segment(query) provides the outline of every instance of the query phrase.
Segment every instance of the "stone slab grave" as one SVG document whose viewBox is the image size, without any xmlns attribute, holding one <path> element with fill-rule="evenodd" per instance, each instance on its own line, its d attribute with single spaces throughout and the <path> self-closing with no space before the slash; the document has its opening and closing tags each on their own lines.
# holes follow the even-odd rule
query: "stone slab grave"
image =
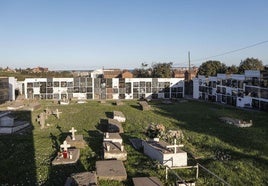
<svg viewBox="0 0 268 186">
<path fill-rule="evenodd" d="M 119 133 L 111 133 L 105 132 L 107 133 L 104 133 L 103 141 L 106 142 L 106 141 L 115 142 L 122 144 L 122 139 Z"/>
<path fill-rule="evenodd" d="M 133 185 L 136 186 L 163 186 L 162 182 L 158 179 L 160 178 L 154 177 L 134 177 L 133 179 L 132 177 Z"/>
<path fill-rule="evenodd" d="M 176 144 L 176 140 L 175 138 L 174 143 L 175 144 L 171 145 L 163 141 L 160 141 L 156 139 L 147 141 L 143 141 L 143 146 L 144 154 L 148 155 L 149 157 L 158 161 L 162 164 L 168 166 L 168 167 L 172 167 L 187 166 L 187 153 L 179 148 L 180 147 L 182 147 L 182 145 L 178 145 Z"/>
<path fill-rule="evenodd" d="M 74 133 L 78 131 L 74 129 L 74 128 L 73 126 L 71 130 L 68 131 L 73 134 L 71 136 L 67 136 L 66 138 L 66 142 L 71 145 L 71 147 L 81 148 L 85 148 L 87 144 L 86 143 L 84 139 L 83 140 L 83 135 L 77 135 Z"/>
<path fill-rule="evenodd" d="M 228 124 L 233 125 L 237 127 L 241 127 L 242 128 L 247 127 L 251 127 L 253 124 L 252 120 L 248 121 L 250 122 L 243 121 L 245 120 L 236 119 L 228 117 L 220 117 L 220 120 Z"/>
<path fill-rule="evenodd" d="M 74 173 L 69 177 L 67 179 L 64 186 L 71 186 L 75 185 L 84 186 L 98 186 L 97 176 L 95 171 L 90 171 L 92 172 L 84 172 L 78 173 Z"/>
<path fill-rule="evenodd" d="M 113 159 L 120 160 L 124 161 L 127 160 L 127 153 L 123 145 L 117 142 L 105 141 L 107 142 L 103 142 L 103 155 L 104 159 Z"/>
<path fill-rule="evenodd" d="M 55 159 L 52 161 L 52 165 L 59 165 L 74 164 L 79 160 L 80 154 L 80 149 L 70 148 L 72 146 L 65 141 L 64 142 L 62 145 L 59 146 L 64 150 L 61 152 L 59 152 Z"/>
<path fill-rule="evenodd" d="M 145 111 L 146 110 L 150 110 L 151 108 L 151 106 L 145 101 L 140 101 L 139 104 L 140 105 L 142 110 Z"/>
<path fill-rule="evenodd" d="M 96 169 L 97 175 L 100 180 L 112 180 L 123 181 L 127 179 L 127 175 L 126 170 L 122 161 L 118 160 L 105 160 L 101 161 L 96 161 Z"/>
<path fill-rule="evenodd" d="M 124 115 L 121 111 L 113 111 L 113 119 L 114 119 L 120 122 L 125 122 L 126 121 L 126 117 Z"/>
<path fill-rule="evenodd" d="M 120 122 L 114 119 L 110 119 L 109 117 L 107 124 L 107 132 L 111 133 L 116 132 L 123 133 L 124 131 L 122 126 Z"/>
<path fill-rule="evenodd" d="M 117 100 L 115 103 L 115 105 L 120 106 L 120 105 L 124 105 L 124 104 L 121 100 Z"/>
</svg>

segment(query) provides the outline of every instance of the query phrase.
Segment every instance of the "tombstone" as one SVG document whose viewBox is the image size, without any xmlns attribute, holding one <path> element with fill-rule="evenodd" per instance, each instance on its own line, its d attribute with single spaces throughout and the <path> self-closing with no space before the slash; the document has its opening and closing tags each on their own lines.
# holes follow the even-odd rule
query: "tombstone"
<svg viewBox="0 0 268 186">
<path fill-rule="evenodd" d="M 143 111 L 148 110 L 152 109 L 151 108 L 149 104 L 145 101 L 140 101 L 139 103 L 141 107 L 141 108 Z"/>
<path fill-rule="evenodd" d="M 125 116 L 124 115 L 121 111 L 113 111 L 113 119 L 114 119 L 120 122 L 125 122 L 126 120 Z"/>
<path fill-rule="evenodd" d="M 124 131 L 122 126 L 120 122 L 114 119 L 110 119 L 109 117 L 107 125 L 107 132 L 113 133 L 120 132 L 118 133 L 123 133 Z"/>
<path fill-rule="evenodd" d="M 105 134 L 104 132 L 104 136 L 103 140 L 104 142 L 108 141 L 112 142 L 116 142 L 120 144 L 122 144 L 122 139 L 119 133 L 112 133 L 106 132 Z"/>
<path fill-rule="evenodd" d="M 46 116 L 45 112 L 43 112 L 39 114 L 37 120 L 39 123 L 41 127 L 42 130 L 45 126 L 45 122 Z"/>
<path fill-rule="evenodd" d="M 134 177 L 133 179 L 132 177 L 133 185 L 136 186 L 163 186 L 163 183 L 158 179 L 160 178 L 154 177 Z"/>
<path fill-rule="evenodd" d="M 120 106 L 120 105 L 124 105 L 124 104 L 121 100 L 117 100 L 115 103 L 115 105 Z"/>
<path fill-rule="evenodd" d="M 66 140 L 65 140 L 63 144 L 60 145 L 60 146 L 63 150 L 63 151 L 59 153 L 57 157 L 52 161 L 52 165 L 60 165 L 69 164 L 73 164 L 77 162 L 80 156 L 80 149 L 73 148 L 69 149 L 71 146 L 72 145 L 68 144 Z"/>
<path fill-rule="evenodd" d="M 105 141 L 103 143 L 103 158 L 106 159 L 110 159 L 123 160 L 121 161 L 127 160 L 127 154 L 126 150 L 125 150 L 123 145 L 117 142 Z"/>
<path fill-rule="evenodd" d="M 97 175 L 100 180 L 112 180 L 123 181 L 127 179 L 127 175 L 126 170 L 122 161 L 118 160 L 106 160 L 102 161 L 96 161 L 96 169 Z"/>
<path fill-rule="evenodd" d="M 83 138 L 83 135 L 75 135 L 75 131 L 76 132 L 78 131 L 74 129 L 74 128 L 73 126 L 71 130 L 68 131 L 72 133 L 72 137 L 68 136 L 67 135 L 66 140 L 72 147 L 81 148 L 85 148 L 86 144 L 86 143 Z"/>
<path fill-rule="evenodd" d="M 187 153 L 179 148 L 181 146 L 176 144 L 176 141 L 174 141 L 174 145 L 171 145 L 163 141 L 155 141 L 149 140 L 151 141 L 142 141 L 144 153 L 150 157 L 155 160 L 158 160 L 160 163 L 169 167 L 176 167 L 183 166 L 187 166 Z"/>
<path fill-rule="evenodd" d="M 58 111 L 60 110 L 57 109 L 51 113 L 56 116 L 57 120 L 58 119 L 60 118 L 60 114 L 61 114 L 63 113 Z"/>
<path fill-rule="evenodd" d="M 98 185 L 97 176 L 95 171 L 93 171 L 89 172 L 75 173 L 73 174 L 69 177 L 67 179 L 64 186 L 71 186 L 75 185 L 88 186 L 96 186 Z"/>
</svg>

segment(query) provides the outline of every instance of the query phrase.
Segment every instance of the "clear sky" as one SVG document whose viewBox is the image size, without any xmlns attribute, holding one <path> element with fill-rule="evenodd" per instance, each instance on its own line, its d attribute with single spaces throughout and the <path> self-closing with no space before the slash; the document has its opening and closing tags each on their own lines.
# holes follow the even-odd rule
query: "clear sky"
<svg viewBox="0 0 268 186">
<path fill-rule="evenodd" d="M 32 0 L 0 0 L 0 67 L 23 68 L 32 68 L 38 66 L 47 67 L 51 70 L 81 70 L 103 68 L 114 68 L 131 69 L 141 67 L 142 62 L 149 64 L 160 62 L 173 62 L 174 66 L 187 66 L 188 56 L 190 50 L 192 64 L 198 66 L 209 57 L 263 42 L 265 43 L 256 46 L 221 56 L 208 58 L 212 60 L 219 60 L 227 65 L 238 64 L 249 56 L 262 60 L 264 64 L 268 64 L 268 0 L 262 0 Z"/>
</svg>

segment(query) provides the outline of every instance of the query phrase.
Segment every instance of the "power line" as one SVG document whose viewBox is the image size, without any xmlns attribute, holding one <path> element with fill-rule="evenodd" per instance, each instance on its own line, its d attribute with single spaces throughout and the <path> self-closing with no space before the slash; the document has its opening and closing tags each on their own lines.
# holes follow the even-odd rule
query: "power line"
<svg viewBox="0 0 268 186">
<path fill-rule="evenodd" d="M 211 56 L 204 58 L 197 59 L 191 60 L 191 62 L 202 61 L 212 58 L 221 56 L 226 55 L 228 54 L 237 52 L 243 50 L 250 48 L 266 43 L 268 43 L 268 40 L 260 42 L 250 45 L 237 49 L 229 51 L 219 54 Z"/>
</svg>

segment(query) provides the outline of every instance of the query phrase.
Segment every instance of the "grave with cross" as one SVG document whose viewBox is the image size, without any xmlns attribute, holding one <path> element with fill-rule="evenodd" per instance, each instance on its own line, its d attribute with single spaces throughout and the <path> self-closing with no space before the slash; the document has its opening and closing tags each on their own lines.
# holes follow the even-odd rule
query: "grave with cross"
<svg viewBox="0 0 268 186">
<path fill-rule="evenodd" d="M 68 148 L 72 146 L 71 145 L 67 143 L 66 139 L 63 143 L 63 144 L 60 145 L 61 148 L 63 148 L 63 158 L 65 158 L 65 159 L 69 157 L 68 154 L 69 156 L 68 152 Z"/>
<path fill-rule="evenodd" d="M 174 144 L 172 145 L 160 140 L 149 140 L 147 141 L 142 141 L 143 147 L 143 153 L 147 155 L 153 159 L 158 160 L 160 163 L 169 167 L 176 167 L 183 166 L 187 166 L 187 153 L 178 147 L 180 147 L 183 145 L 177 145 L 176 140 L 174 140 Z"/>
<path fill-rule="evenodd" d="M 60 114 L 61 114 L 63 113 L 58 111 L 60 110 L 56 109 L 55 112 L 54 110 L 52 114 L 56 116 L 58 120 L 60 118 Z"/>
<path fill-rule="evenodd" d="M 72 133 L 72 140 L 75 140 L 75 132 L 76 132 L 78 131 L 74 129 L 74 128 L 73 126 L 71 130 L 68 131 Z"/>
<path fill-rule="evenodd" d="M 72 126 L 71 130 L 68 131 L 72 134 L 70 138 L 69 134 L 66 138 L 66 141 L 72 146 L 70 147 L 83 148 L 86 146 L 86 143 L 83 138 L 83 135 L 77 135 L 74 133 L 78 131 L 73 127 Z"/>
<path fill-rule="evenodd" d="M 174 152 L 175 155 L 177 152 L 177 148 L 179 147 L 183 147 L 183 145 L 177 145 L 176 140 L 175 138 L 174 140 L 174 144 L 172 145 L 167 145 L 166 148 L 174 148 L 173 152 Z"/>
<path fill-rule="evenodd" d="M 80 153 L 80 149 L 72 148 L 71 149 L 71 145 L 65 140 L 60 146 L 61 149 L 63 149 L 61 153 L 60 151 L 58 154 L 58 156 L 56 156 L 52 162 L 52 165 L 57 165 L 72 164 L 77 163 L 78 159 L 79 161 Z"/>
</svg>

